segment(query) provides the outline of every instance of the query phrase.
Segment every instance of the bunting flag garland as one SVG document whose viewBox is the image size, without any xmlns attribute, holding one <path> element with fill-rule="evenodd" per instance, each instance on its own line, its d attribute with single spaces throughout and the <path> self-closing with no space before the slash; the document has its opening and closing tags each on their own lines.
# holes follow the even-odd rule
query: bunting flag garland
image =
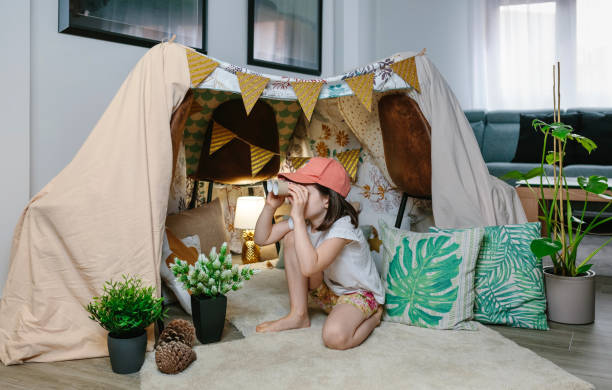
<svg viewBox="0 0 612 390">
<path fill-rule="evenodd" d="M 320 91 L 324 83 L 324 81 L 309 80 L 311 81 L 297 81 L 291 82 L 292 86 L 300 104 L 305 115 L 309 122 L 317 102 Z"/>
<path fill-rule="evenodd" d="M 359 160 L 360 149 L 355 149 L 342 152 L 337 154 L 336 159 L 342 164 L 353 181 L 355 182 L 357 173 L 357 168 Z"/>
<path fill-rule="evenodd" d="M 236 72 L 243 100 L 247 115 L 248 115 L 262 93 L 270 79 L 254 74 L 249 74 L 241 72 Z"/>
<path fill-rule="evenodd" d="M 365 74 L 345 79 L 344 81 L 346 82 L 368 111 L 371 112 L 372 98 L 373 85 L 374 77 L 374 72 Z"/>
<path fill-rule="evenodd" d="M 310 157 L 290 157 L 291 166 L 296 170 L 302 167 L 306 162 L 310 160 Z"/>
<path fill-rule="evenodd" d="M 275 153 L 269 151 L 259 147 L 250 144 L 251 160 L 251 172 L 252 176 L 257 175 L 266 164 L 274 157 Z"/>
<path fill-rule="evenodd" d="M 211 74 L 219 64 L 216 61 L 212 60 L 205 56 L 188 49 L 186 49 L 189 69 L 192 86 L 197 86 Z"/>
<path fill-rule="evenodd" d="M 420 88 L 416 66 L 415 57 L 411 57 L 404 60 L 395 63 L 391 65 L 391 67 L 395 73 L 396 73 L 407 83 L 420 93 Z"/>
<path fill-rule="evenodd" d="M 211 155 L 222 147 L 236 137 L 234 133 L 222 126 L 216 122 L 213 123 L 211 141 L 209 152 L 209 155 Z"/>
</svg>

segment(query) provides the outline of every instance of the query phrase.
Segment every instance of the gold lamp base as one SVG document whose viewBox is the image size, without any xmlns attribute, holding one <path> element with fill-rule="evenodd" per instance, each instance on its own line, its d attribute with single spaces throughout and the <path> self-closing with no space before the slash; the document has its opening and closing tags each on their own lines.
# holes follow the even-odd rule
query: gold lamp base
<svg viewBox="0 0 612 390">
<path fill-rule="evenodd" d="M 255 244 L 254 239 L 254 230 L 243 230 L 242 263 L 246 264 L 258 262 L 261 260 L 260 255 L 260 250 L 259 246 Z"/>
</svg>

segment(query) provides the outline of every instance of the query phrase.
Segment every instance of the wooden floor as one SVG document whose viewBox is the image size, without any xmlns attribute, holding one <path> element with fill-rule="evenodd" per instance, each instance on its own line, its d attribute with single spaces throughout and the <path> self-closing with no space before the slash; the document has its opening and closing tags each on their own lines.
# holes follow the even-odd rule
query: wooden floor
<svg viewBox="0 0 612 390">
<path fill-rule="evenodd" d="M 570 372 L 592 383 L 599 389 L 612 389 L 612 276 L 597 276 L 596 322 L 590 325 L 574 326 L 550 323 L 551 330 L 547 332 L 494 326 L 490 327 L 506 337 L 550 360 Z M 27 363 L 22 365 L 8 366 L 0 365 L 0 389 L 134 389 L 139 387 L 139 374 L 120 375 L 112 373 L 108 357 L 52 363 Z M 232 324 L 226 322 L 222 342 L 244 337 Z M 170 309 L 170 318 L 189 318 L 181 309 L 174 305 Z"/>
</svg>

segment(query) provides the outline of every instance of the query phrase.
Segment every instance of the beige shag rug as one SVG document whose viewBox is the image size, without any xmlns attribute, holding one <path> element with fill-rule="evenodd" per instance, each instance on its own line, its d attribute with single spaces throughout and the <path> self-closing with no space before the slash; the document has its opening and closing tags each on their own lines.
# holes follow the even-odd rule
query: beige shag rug
<svg viewBox="0 0 612 390">
<path fill-rule="evenodd" d="M 361 346 L 345 351 L 330 350 L 322 344 L 321 332 L 325 314 L 317 310 L 311 310 L 311 328 L 268 334 L 254 333 L 255 326 L 260 322 L 277 318 L 287 313 L 289 306 L 284 270 L 271 269 L 259 273 L 241 290 L 228 294 L 228 319 L 247 337 L 239 340 L 196 346 L 197 359 L 188 369 L 177 375 L 164 375 L 157 370 L 154 360 L 154 353 L 148 353 L 140 374 L 142 389 L 189 389 L 200 388 L 240 390 L 249 389 L 308 389 L 323 388 L 348 389 L 593 389 L 592 385 L 570 374 L 549 361 L 505 338 L 496 332 L 479 324 L 478 331 L 431 330 L 394 323 L 383 322 Z"/>
</svg>

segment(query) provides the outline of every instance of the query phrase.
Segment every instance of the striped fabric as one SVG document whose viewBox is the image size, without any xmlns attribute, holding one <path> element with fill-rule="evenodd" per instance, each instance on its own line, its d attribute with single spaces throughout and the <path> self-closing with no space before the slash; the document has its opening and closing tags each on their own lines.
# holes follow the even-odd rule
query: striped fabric
<svg viewBox="0 0 612 390">
<path fill-rule="evenodd" d="M 373 83 L 374 79 L 374 73 L 369 73 L 349 78 L 344 80 L 349 86 L 354 93 L 369 112 L 371 112 L 372 100 Z"/>
<path fill-rule="evenodd" d="M 235 137 L 234 133 L 229 130 L 216 122 L 214 121 L 212 131 L 211 142 L 209 152 L 210 156 L 211 155 L 233 139 Z"/>
<path fill-rule="evenodd" d="M 324 83 L 323 81 L 309 80 L 311 81 L 296 81 L 291 83 L 292 86 L 304 113 L 309 122 L 317 102 L 320 91 Z"/>
<path fill-rule="evenodd" d="M 296 170 L 302 167 L 306 162 L 310 160 L 310 157 L 290 157 L 291 165 Z"/>
<path fill-rule="evenodd" d="M 395 73 L 396 73 L 405 81 L 411 86 L 418 92 L 420 93 L 420 86 L 418 78 L 417 70 L 416 66 L 415 57 L 411 57 L 404 60 L 395 63 L 391 65 L 391 67 Z"/>
<path fill-rule="evenodd" d="M 252 145 L 250 146 L 251 154 L 251 173 L 253 177 L 269 162 L 272 157 L 274 157 L 275 153 L 269 151 L 259 147 Z"/>
<path fill-rule="evenodd" d="M 186 49 L 188 63 L 190 74 L 191 82 L 193 87 L 197 86 L 211 74 L 219 64 L 215 61 L 210 59 L 209 58 L 194 51 Z"/>
<path fill-rule="evenodd" d="M 247 115 L 248 115 L 262 93 L 270 79 L 253 74 L 248 74 L 241 72 L 236 72 L 243 100 Z"/>
<path fill-rule="evenodd" d="M 342 152 L 336 155 L 336 159 L 342 164 L 353 181 L 355 181 L 357 176 L 357 170 L 359 159 L 360 149 L 347 150 L 349 151 Z"/>
</svg>

